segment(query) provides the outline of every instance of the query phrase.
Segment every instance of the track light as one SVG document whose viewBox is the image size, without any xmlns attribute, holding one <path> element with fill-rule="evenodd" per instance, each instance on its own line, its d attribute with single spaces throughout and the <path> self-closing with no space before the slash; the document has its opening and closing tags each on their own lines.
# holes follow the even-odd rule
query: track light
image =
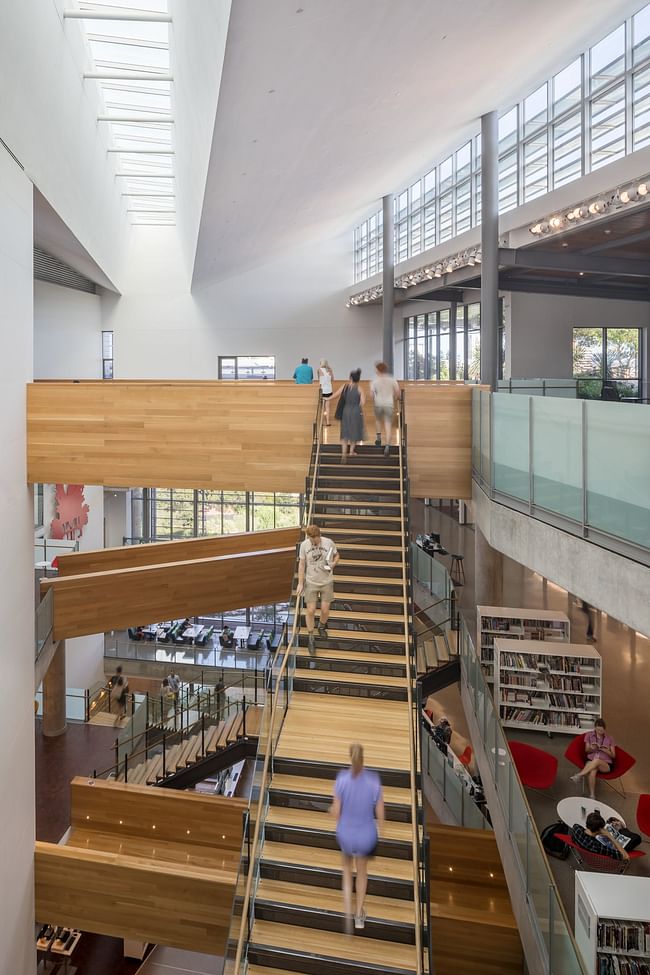
<svg viewBox="0 0 650 975">
<path fill-rule="evenodd" d="M 633 201 L 637 199 L 638 195 L 637 187 L 629 187 L 619 192 L 619 198 L 622 203 L 626 204 Z"/>
<path fill-rule="evenodd" d="M 552 229 L 559 229 L 564 225 L 565 221 L 564 217 L 559 215 L 552 216 L 549 221 L 549 224 Z"/>
<path fill-rule="evenodd" d="M 442 267 L 441 265 L 437 265 L 435 269 L 434 274 L 436 278 L 440 278 L 442 275 Z"/>
<path fill-rule="evenodd" d="M 602 213 L 605 209 L 605 202 L 602 200 L 597 200 L 589 204 L 588 210 L 590 214 L 594 215 Z"/>
<path fill-rule="evenodd" d="M 645 197 L 648 193 L 650 189 L 647 183 L 644 182 L 638 185 L 637 191 L 640 196 Z"/>
<path fill-rule="evenodd" d="M 447 264 L 445 269 L 446 273 L 451 273 L 454 269 L 454 263 L 450 260 Z"/>
</svg>

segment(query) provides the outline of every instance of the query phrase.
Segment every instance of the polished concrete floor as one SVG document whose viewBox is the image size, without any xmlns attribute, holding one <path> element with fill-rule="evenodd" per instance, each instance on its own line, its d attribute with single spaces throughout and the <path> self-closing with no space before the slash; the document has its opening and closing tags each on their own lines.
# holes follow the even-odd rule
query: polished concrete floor
<svg viewBox="0 0 650 975">
<path fill-rule="evenodd" d="M 648 745 L 650 686 L 650 639 L 604 613 L 593 610 L 595 640 L 591 642 L 602 656 L 602 711 L 608 729 L 617 743 L 636 757 L 636 763 L 623 780 L 626 798 L 619 797 L 606 782 L 597 783 L 597 798 L 619 811 L 631 829 L 637 830 L 635 812 L 639 794 L 650 791 L 650 749 Z M 586 643 L 587 619 L 579 601 L 565 590 L 510 559 L 504 559 L 504 605 L 556 609 L 566 612 L 571 621 L 571 642 Z M 474 568 L 474 530 L 472 526 L 460 526 L 456 517 L 444 510 L 415 501 L 413 506 L 412 523 L 414 531 L 440 531 L 442 543 L 447 551 L 465 554 L 466 585 L 461 590 L 460 605 L 471 629 L 475 631 Z M 527 790 L 527 796 L 539 830 L 558 819 L 556 807 L 559 800 L 567 796 L 581 794 L 581 790 L 568 778 L 576 769 L 563 757 L 572 735 L 554 734 L 551 738 L 544 732 L 520 732 L 508 730 L 508 737 L 526 742 L 556 755 L 559 763 L 555 784 L 548 794 Z M 572 919 L 574 907 L 574 877 L 571 861 L 549 860 L 568 914 Z M 646 841 L 641 848 L 648 855 L 631 866 L 630 874 L 650 876 L 650 845 Z M 462 726 L 463 720 L 458 711 L 459 699 L 445 692 L 444 706 L 453 724 L 455 720 Z M 449 569 L 449 558 L 443 556 L 442 560 Z"/>
</svg>

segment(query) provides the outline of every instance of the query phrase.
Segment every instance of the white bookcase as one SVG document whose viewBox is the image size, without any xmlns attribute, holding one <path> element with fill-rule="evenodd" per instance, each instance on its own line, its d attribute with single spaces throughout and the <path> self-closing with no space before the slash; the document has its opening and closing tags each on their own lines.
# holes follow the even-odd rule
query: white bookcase
<svg viewBox="0 0 650 975">
<path fill-rule="evenodd" d="M 575 872 L 575 936 L 588 972 L 594 975 L 643 975 L 650 970 L 650 878 L 621 876 L 591 872 Z"/>
<path fill-rule="evenodd" d="M 542 610 L 530 610 L 521 608 L 477 606 L 477 631 L 480 643 L 480 658 L 487 681 L 493 682 L 494 640 L 499 637 L 512 639 L 544 641 L 550 640 L 568 642 L 570 635 L 570 622 L 566 614 L 558 611 Z"/>
<path fill-rule="evenodd" d="M 494 641 L 494 696 L 504 726 L 522 729 L 575 734 L 592 727 L 594 721 L 601 713 L 601 700 L 602 680 L 600 655 L 591 645 L 507 639 L 496 637 Z"/>
</svg>

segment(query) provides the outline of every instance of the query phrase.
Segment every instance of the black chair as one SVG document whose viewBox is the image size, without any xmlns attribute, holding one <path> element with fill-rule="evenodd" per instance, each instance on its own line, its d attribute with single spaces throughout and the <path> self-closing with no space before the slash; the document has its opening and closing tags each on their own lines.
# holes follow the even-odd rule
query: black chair
<svg viewBox="0 0 650 975">
<path fill-rule="evenodd" d="M 602 388 L 600 397 L 602 401 L 609 401 L 620 402 L 621 398 L 619 389 L 617 384 L 613 383 L 604 382 Z"/>
</svg>

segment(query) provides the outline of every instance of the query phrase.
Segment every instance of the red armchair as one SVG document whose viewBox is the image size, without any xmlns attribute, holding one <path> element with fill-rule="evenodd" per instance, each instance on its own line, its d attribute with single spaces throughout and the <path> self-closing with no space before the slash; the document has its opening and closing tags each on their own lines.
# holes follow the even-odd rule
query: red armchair
<svg viewBox="0 0 650 975">
<path fill-rule="evenodd" d="M 536 747 L 516 741 L 508 741 L 509 747 L 520 778 L 524 785 L 534 789 L 543 790 L 551 788 L 556 780 L 558 761 L 556 757 Z"/>
<path fill-rule="evenodd" d="M 633 756 L 617 745 L 615 759 L 609 772 L 604 773 L 598 772 L 596 777 L 609 783 L 612 780 L 618 780 L 635 765 L 636 760 Z M 583 768 L 587 760 L 585 748 L 585 735 L 581 734 L 572 739 L 565 752 L 565 758 L 579 769 Z M 621 781 L 620 790 L 622 796 L 627 797 Z"/>
<path fill-rule="evenodd" d="M 650 794 L 641 794 L 638 801 L 636 813 L 636 818 L 638 826 L 641 832 L 650 837 Z"/>
<path fill-rule="evenodd" d="M 554 836 L 569 846 L 577 864 L 581 867 L 589 867 L 600 872 L 619 874 L 625 873 L 633 860 L 645 856 L 644 852 L 636 850 L 630 852 L 628 860 L 621 860 L 591 852 L 578 845 L 570 834 L 555 833 Z"/>
</svg>

